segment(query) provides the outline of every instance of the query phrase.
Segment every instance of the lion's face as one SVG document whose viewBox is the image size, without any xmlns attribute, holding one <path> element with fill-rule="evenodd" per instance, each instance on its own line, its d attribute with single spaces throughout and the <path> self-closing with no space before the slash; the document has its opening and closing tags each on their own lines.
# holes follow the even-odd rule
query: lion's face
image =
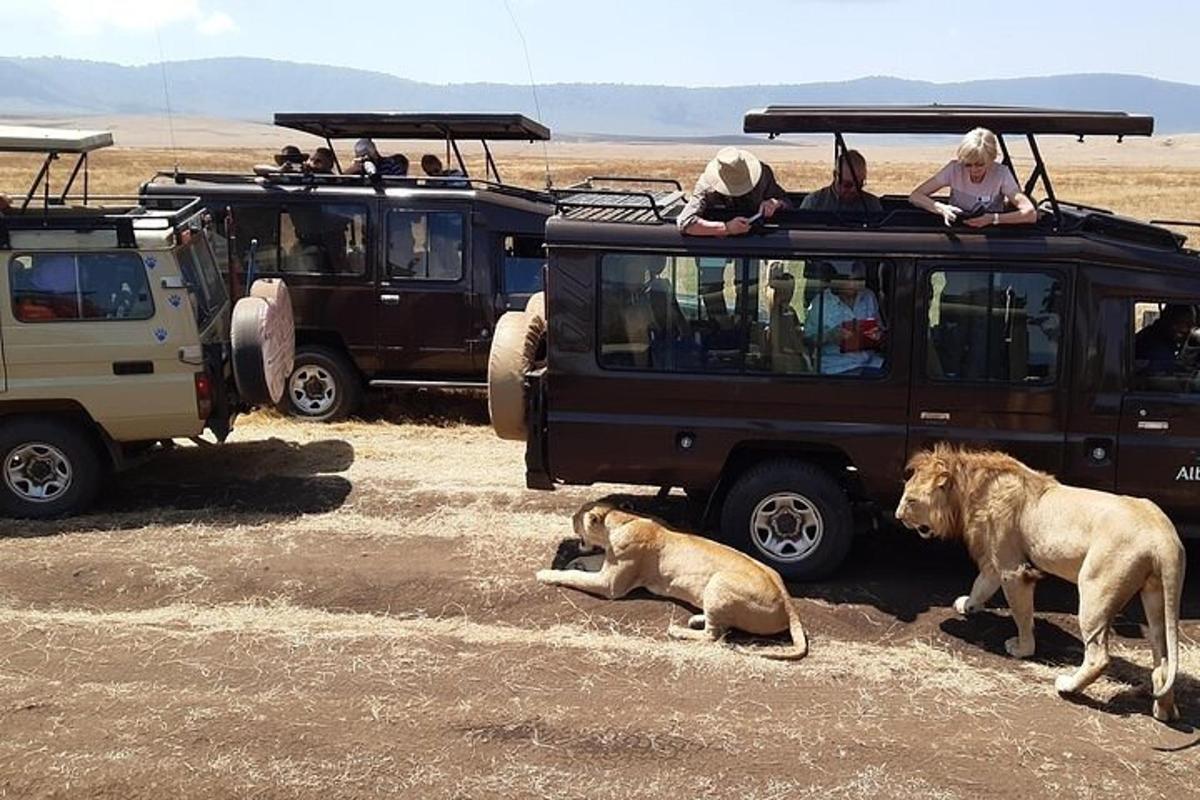
<svg viewBox="0 0 1200 800">
<path fill-rule="evenodd" d="M 904 492 L 895 514 L 898 521 L 924 538 L 948 536 L 949 531 L 938 530 L 939 524 L 944 522 L 946 515 L 941 513 L 948 501 L 946 486 L 951 476 L 949 465 L 935 453 L 920 453 L 911 460 L 908 466 L 910 474 L 905 484 Z"/>
<path fill-rule="evenodd" d="M 609 545 L 609 534 L 605 522 L 605 518 L 612 507 L 606 503 L 596 502 L 584 505 L 573 517 L 573 527 L 575 532 L 584 544 L 594 548 L 607 549 Z"/>
</svg>

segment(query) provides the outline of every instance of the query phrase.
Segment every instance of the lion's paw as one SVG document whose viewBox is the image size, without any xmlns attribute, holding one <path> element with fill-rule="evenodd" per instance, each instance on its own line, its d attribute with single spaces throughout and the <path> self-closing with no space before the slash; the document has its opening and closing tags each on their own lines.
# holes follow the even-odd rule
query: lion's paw
<svg viewBox="0 0 1200 800">
<path fill-rule="evenodd" d="M 1011 656 L 1017 658 L 1026 658 L 1034 654 L 1034 647 L 1031 645 L 1027 647 L 1022 647 L 1019 637 L 1012 637 L 1005 641 L 1005 650 Z"/>
<path fill-rule="evenodd" d="M 1060 694 L 1070 694 L 1074 693 L 1074 681 L 1072 675 L 1060 675 L 1056 677 L 1055 684 L 1056 692 Z"/>
<path fill-rule="evenodd" d="M 953 603 L 954 610 L 960 615 L 965 616 L 975 613 L 979 609 L 971 601 L 969 595 L 959 596 Z"/>
<path fill-rule="evenodd" d="M 541 570 L 538 570 L 535 576 L 537 581 L 544 584 L 554 584 L 554 570 L 546 569 Z"/>
</svg>

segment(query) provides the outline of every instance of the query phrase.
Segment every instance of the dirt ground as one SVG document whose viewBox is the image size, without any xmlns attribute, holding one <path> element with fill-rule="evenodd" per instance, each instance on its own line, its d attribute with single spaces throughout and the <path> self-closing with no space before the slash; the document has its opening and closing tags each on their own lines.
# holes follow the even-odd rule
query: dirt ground
<svg viewBox="0 0 1200 800">
<path fill-rule="evenodd" d="M 5 524 L 0 558 L 0 797 L 141 798 L 859 798 L 1195 797 L 1200 764 L 1200 566 L 1193 546 L 1185 600 L 1179 725 L 1165 726 L 1149 717 L 1149 654 L 1132 607 L 1119 626 L 1115 662 L 1083 700 L 1056 698 L 1052 678 L 1079 662 L 1072 587 L 1048 583 L 1039 588 L 1038 656 L 1022 663 L 1002 655 L 1012 625 L 1003 607 L 963 621 L 949 607 L 974 576 L 960 549 L 892 531 L 864 536 L 836 580 L 791 587 L 811 637 L 811 654 L 801 662 L 776 663 L 721 646 L 668 641 L 666 627 L 689 611 L 648 594 L 615 603 L 535 583 L 533 572 L 551 563 L 578 505 L 614 487 L 535 492 L 523 489 L 522 446 L 493 437 L 482 400 L 467 395 L 415 393 L 375 403 L 366 421 L 307 426 L 264 414 L 245 419 L 224 447 L 178 446 L 114 481 L 96 513 L 67 521 Z M 686 525 L 693 512 L 680 494 L 658 502 L 643 488 L 648 508 Z"/>
</svg>

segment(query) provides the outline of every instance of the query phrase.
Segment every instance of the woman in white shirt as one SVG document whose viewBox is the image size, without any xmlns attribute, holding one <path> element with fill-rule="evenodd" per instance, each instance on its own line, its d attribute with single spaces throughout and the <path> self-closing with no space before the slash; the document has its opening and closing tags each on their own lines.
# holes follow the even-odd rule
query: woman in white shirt
<svg viewBox="0 0 1200 800">
<path fill-rule="evenodd" d="M 998 143 L 995 134 L 985 128 L 976 128 L 965 135 L 957 151 L 957 157 L 912 192 L 909 199 L 914 206 L 941 216 L 948 227 L 962 216 L 965 225 L 975 228 L 1006 224 L 1027 224 L 1037 222 L 1037 212 L 1031 200 L 1020 189 L 1010 169 L 997 161 Z M 931 195 L 944 188 L 950 188 L 950 203 L 936 202 Z"/>
</svg>

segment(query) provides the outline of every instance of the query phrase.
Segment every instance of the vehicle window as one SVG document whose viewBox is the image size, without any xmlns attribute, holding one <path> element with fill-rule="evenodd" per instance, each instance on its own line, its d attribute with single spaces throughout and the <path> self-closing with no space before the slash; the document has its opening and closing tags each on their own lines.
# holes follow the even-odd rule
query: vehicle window
<svg viewBox="0 0 1200 800">
<path fill-rule="evenodd" d="M 201 236 L 188 237 L 187 242 L 175 251 L 175 256 L 180 268 L 181 274 L 191 294 L 198 325 L 202 328 L 222 309 L 228 298 L 228 292 L 217 268 L 214 256 L 206 238 Z"/>
<path fill-rule="evenodd" d="M 738 317 L 739 276 L 745 273 L 741 260 L 710 259 L 634 254 L 608 254 L 601 261 L 600 363 L 604 366 L 670 371 L 735 371 L 740 368 L 742 351 Z"/>
<path fill-rule="evenodd" d="M 1133 350 L 1133 366 L 1129 388 L 1136 391 L 1179 393 L 1190 393 L 1200 391 L 1200 330 L 1197 326 L 1200 303 L 1175 300 L 1169 302 L 1141 300 L 1132 302 Z"/>
<path fill-rule="evenodd" d="M 237 256 L 242 270 L 248 267 L 248 257 L 252 242 L 256 242 L 256 272 L 261 273 L 278 272 L 279 259 L 280 217 L 278 206 L 233 206 L 233 212 L 235 232 L 237 237 Z M 225 217 L 225 204 L 210 207 L 214 220 L 215 234 L 213 238 L 215 255 L 221 270 L 227 272 L 229 268 L 227 238 L 228 233 Z"/>
<path fill-rule="evenodd" d="M 894 269 L 892 263 L 875 259 L 804 258 L 789 260 L 758 260 L 751 262 L 749 295 L 754 315 L 749 324 L 746 367 L 750 371 L 780 374 L 814 374 L 871 377 L 883 375 L 887 369 L 888 327 L 883 310 L 891 293 Z"/>
<path fill-rule="evenodd" d="M 393 278 L 438 281 L 456 281 L 462 279 L 465 244 L 463 215 L 458 212 L 423 212 L 391 210 L 388 215 L 388 275 Z"/>
<path fill-rule="evenodd" d="M 504 237 L 503 282 L 503 290 L 505 294 L 532 294 L 542 290 L 542 269 L 545 263 L 545 256 L 543 250 L 543 240 L 539 237 L 508 235 Z"/>
<path fill-rule="evenodd" d="M 1056 379 L 1061 341 L 1063 296 L 1061 280 L 1051 274 L 990 271 L 935 271 L 930 274 L 926 287 L 928 302 L 926 361 L 926 376 L 938 380 L 1036 384 L 1050 384 Z"/>
<path fill-rule="evenodd" d="M 296 274 L 327 274 L 360 275 L 366 271 L 366 234 L 367 210 L 365 206 L 346 204 L 299 204 L 289 206 L 282 211 L 279 224 L 280 272 Z"/>
<path fill-rule="evenodd" d="M 139 255 L 132 253 L 87 253 L 83 254 L 43 254 L 18 256 L 12 259 L 9 268 L 14 316 L 21 322 L 120 320 L 145 320 L 154 316 L 154 307 L 144 263 Z"/>
</svg>

